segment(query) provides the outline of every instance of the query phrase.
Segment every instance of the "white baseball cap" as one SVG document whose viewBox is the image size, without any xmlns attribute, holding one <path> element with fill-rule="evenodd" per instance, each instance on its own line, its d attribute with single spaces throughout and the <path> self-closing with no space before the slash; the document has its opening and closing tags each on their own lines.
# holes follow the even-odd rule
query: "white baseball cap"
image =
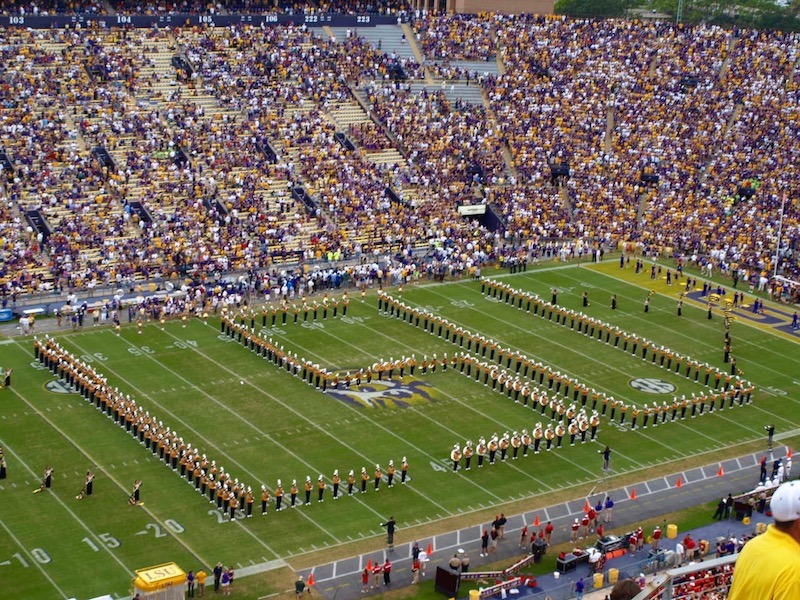
<svg viewBox="0 0 800 600">
<path fill-rule="evenodd" d="M 774 519 L 779 522 L 791 522 L 800 519 L 800 481 L 794 480 L 783 484 L 776 490 L 770 501 L 770 506 Z"/>
</svg>

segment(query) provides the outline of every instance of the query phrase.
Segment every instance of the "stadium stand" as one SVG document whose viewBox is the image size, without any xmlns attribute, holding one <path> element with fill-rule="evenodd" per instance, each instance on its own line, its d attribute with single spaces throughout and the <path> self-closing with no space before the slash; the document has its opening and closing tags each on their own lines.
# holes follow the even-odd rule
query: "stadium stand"
<svg viewBox="0 0 800 600">
<path fill-rule="evenodd" d="M 782 226 L 781 274 L 797 280 L 798 207 L 790 199 L 797 193 L 799 104 L 797 82 L 799 41 L 796 35 L 629 21 L 571 20 L 559 17 L 413 14 L 404 3 L 350 3 L 339 11 L 399 14 L 412 20 L 412 29 L 390 24 L 407 53 L 383 48 L 371 28 L 336 30 L 304 25 L 148 28 L 3 29 L 1 162 L 3 168 L 2 281 L 4 294 L 115 284 L 375 253 L 434 253 L 431 260 L 493 261 L 519 251 L 534 253 L 555 240 L 577 239 L 608 243 L 636 242 L 645 252 L 695 256 L 725 270 L 737 267 L 747 280 L 773 270 L 778 224 Z M 200 3 L 124 3 L 145 15 L 223 10 Z M 476 225 L 457 214 L 459 205 L 488 204 L 499 218 L 495 225 Z M 86 12 L 101 8 L 94 3 L 37 3 L 39 14 Z M 329 4 L 281 4 L 278 10 L 331 12 Z M 272 9 L 259 2 L 226 3 L 226 12 Z M 4 14 L 32 14 L 32 4 L 5 2 Z"/>
</svg>

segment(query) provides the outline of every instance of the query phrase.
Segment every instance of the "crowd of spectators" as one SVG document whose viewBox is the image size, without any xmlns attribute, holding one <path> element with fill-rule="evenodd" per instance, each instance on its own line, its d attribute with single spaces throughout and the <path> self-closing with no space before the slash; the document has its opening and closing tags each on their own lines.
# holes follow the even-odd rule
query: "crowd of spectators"
<svg viewBox="0 0 800 600">
<path fill-rule="evenodd" d="M 498 34 L 510 35 L 505 44 L 511 75 L 498 78 L 490 92 L 496 111 L 509 117 L 502 119 L 523 178 L 535 181 L 547 175 L 547 165 L 553 158 L 566 159 L 572 170 L 567 186 L 576 222 L 601 234 L 609 231 L 655 245 L 706 252 L 713 248 L 724 248 L 727 261 L 767 270 L 771 267 L 769 252 L 779 217 L 782 193 L 796 194 L 796 151 L 786 137 L 796 129 L 798 106 L 791 70 L 797 57 L 797 37 L 750 32 L 736 37 L 732 32 L 710 27 L 683 29 L 672 25 L 535 19 L 530 24 L 521 19 L 512 27 L 498 29 Z M 784 238 L 795 244 L 797 235 L 797 209 L 787 203 Z M 752 197 L 741 197 L 738 190 L 749 177 L 770 182 Z M 768 213 L 765 234 L 754 244 L 752 224 Z M 655 186 L 645 186 L 638 178 L 646 170 L 659 176 Z M 533 59 L 513 49 L 538 47 Z M 575 48 L 569 48 L 570 40 L 581 40 Z"/>
<path fill-rule="evenodd" d="M 453 15 L 447 18 L 442 18 L 431 15 L 426 15 L 421 18 L 414 20 L 413 26 L 420 48 L 426 57 L 433 59 L 458 60 L 482 60 L 486 61 L 494 59 L 497 46 L 495 42 L 492 26 L 492 21 L 484 18 L 477 18 L 473 15 Z"/>
<path fill-rule="evenodd" d="M 715 567 L 708 568 L 686 576 L 676 577 L 673 581 L 673 587 L 672 598 L 683 600 L 725 600 L 734 575 L 734 564 L 726 564 Z"/>
<path fill-rule="evenodd" d="M 452 202 L 470 204 L 469 197 L 473 195 L 473 186 L 478 180 L 499 183 L 504 179 L 506 169 L 502 151 L 502 144 L 497 127 L 483 107 L 468 108 L 462 103 L 451 103 L 442 91 L 413 93 L 410 86 L 375 82 L 368 85 L 366 90 L 371 112 L 388 127 L 417 170 L 415 182 L 426 186 L 438 184 L 440 195 L 449 195 Z"/>
<path fill-rule="evenodd" d="M 348 128 L 348 134 L 351 140 L 359 146 L 366 150 L 377 151 L 387 149 L 394 148 L 394 145 L 380 128 L 379 129 L 372 121 L 364 123 L 357 123 L 351 124 Z"/>
<path fill-rule="evenodd" d="M 714 256 L 715 265 L 738 265 L 751 277 L 772 269 L 778 223 L 782 219 L 782 273 L 796 279 L 799 210 L 796 206 L 800 104 L 797 81 L 800 41 L 795 35 L 649 23 L 481 14 L 469 17 L 420 15 L 413 29 L 426 61 L 446 59 L 448 75 L 482 85 L 486 107 L 452 99 L 445 82 L 422 89 L 392 78 L 398 64 L 411 80 L 425 80 L 424 66 L 381 50 L 354 31 L 335 41 L 306 26 L 149 29 L 6 30 L 1 33 L 0 144 L 14 167 L 4 171 L 0 250 L 5 291 L 31 291 L 48 285 L 82 287 L 145 278 L 259 268 L 278 262 L 388 252 L 403 259 L 416 250 L 429 251 L 436 270 L 460 270 L 547 246 L 549 240 L 637 241 L 642 248 Z M 496 233 L 460 217 L 459 205 L 491 203 L 504 227 Z M 360 103 L 376 124 L 339 126 L 331 111 Z M 505 68 L 501 74 L 475 76 L 456 64 L 461 60 L 491 60 L 498 54 Z M 27 210 L 39 210 L 53 230 L 49 238 L 22 225 Z M 398 149 L 397 162 L 372 161 L 370 152 Z M 165 65 L 177 54 L 191 66 L 178 74 Z M 101 165 L 91 150 L 107 149 L 115 165 Z M 357 147 L 349 151 L 334 136 L 343 129 Z M 298 187 L 309 193 L 310 204 L 297 198 Z"/>
</svg>

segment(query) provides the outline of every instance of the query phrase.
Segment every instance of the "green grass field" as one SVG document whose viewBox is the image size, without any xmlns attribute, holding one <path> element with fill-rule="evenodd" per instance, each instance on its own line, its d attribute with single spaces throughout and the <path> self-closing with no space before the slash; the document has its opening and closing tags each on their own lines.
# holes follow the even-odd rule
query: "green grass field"
<svg viewBox="0 0 800 600">
<path fill-rule="evenodd" d="M 763 426 L 773 420 L 779 433 L 794 430 L 800 420 L 797 342 L 739 317 L 732 326 L 733 351 L 745 376 L 757 386 L 754 404 L 645 430 L 625 431 L 602 420 L 598 441 L 454 475 L 447 459 L 453 443 L 531 427 L 543 417 L 451 370 L 406 379 L 389 393 L 353 394 L 350 401 L 323 394 L 220 333 L 218 318 L 207 322 L 146 324 L 140 336 L 134 327 L 124 327 L 121 336 L 100 327 L 56 336 L 65 348 L 92 366 L 190 443 L 253 489 L 298 480 L 368 468 L 409 457 L 410 484 L 343 498 L 309 506 L 260 516 L 229 523 L 193 487 L 77 394 L 54 393 L 44 386 L 55 378 L 34 361 L 32 338 L 5 340 L 0 347 L 0 366 L 14 368 L 14 388 L 1 391 L 0 439 L 10 474 L 0 485 L 0 588 L 6 598 L 89 598 L 101 594 L 128 595 L 133 570 L 173 560 L 186 570 L 213 566 L 218 560 L 240 568 L 283 559 L 291 565 L 326 561 L 326 555 L 382 545 L 380 522 L 394 514 L 401 532 L 415 529 L 419 538 L 449 518 L 522 503 L 535 508 L 543 493 L 567 492 L 600 477 L 599 443 L 613 447 L 615 474 L 631 474 L 658 467 L 666 474 L 682 468 L 681 463 L 703 453 L 713 463 L 717 452 L 764 438 Z M 634 378 L 655 378 L 674 385 L 678 395 L 701 391 L 702 385 L 561 326 L 483 297 L 478 281 L 406 286 L 402 299 L 518 350 L 618 399 L 637 405 L 674 396 L 641 393 L 629 385 Z M 676 298 L 683 285 L 669 288 L 612 261 L 593 266 L 553 266 L 501 278 L 505 282 L 548 299 L 551 286 L 559 287 L 559 304 L 580 311 L 582 290 L 589 291 L 591 304 L 586 313 L 704 362 L 727 369 L 722 362 L 722 312 L 709 321 L 703 304 L 687 302 L 681 319 L 675 316 Z M 396 319 L 378 315 L 374 293 L 363 304 L 352 291 L 347 318 L 269 328 L 267 334 L 298 355 L 335 369 L 356 369 L 382 358 L 454 352 L 457 347 Z M 76 501 L 86 469 L 97 472 L 94 497 Z M 53 491 L 32 495 L 48 463 L 56 468 Z M 126 502 L 134 479 L 142 479 L 144 507 L 131 507 Z M 281 589 L 267 578 L 258 590 L 262 596 Z M 641 309 L 649 288 L 656 290 L 648 315 Z M 610 310 L 610 293 L 617 293 L 619 309 Z"/>
</svg>

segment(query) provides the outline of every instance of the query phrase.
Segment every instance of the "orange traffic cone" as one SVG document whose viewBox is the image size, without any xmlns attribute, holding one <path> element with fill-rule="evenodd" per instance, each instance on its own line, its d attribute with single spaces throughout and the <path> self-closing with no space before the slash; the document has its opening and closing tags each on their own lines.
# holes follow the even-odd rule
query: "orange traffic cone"
<svg viewBox="0 0 800 600">
<path fill-rule="evenodd" d="M 429 542 L 426 552 L 429 558 L 431 555 L 432 557 L 433 551 L 432 543 L 430 542 Z"/>
<path fill-rule="evenodd" d="M 724 471 L 722 465 L 720 464 L 717 474 L 718 477 L 720 477 L 724 476 Z"/>
<path fill-rule="evenodd" d="M 539 527 L 540 525 L 540 519 L 538 515 L 536 515 L 533 525 L 535 527 Z"/>
<path fill-rule="evenodd" d="M 635 488 L 632 488 L 631 492 L 630 493 L 630 499 L 632 500 L 636 500 L 637 497 Z"/>
<path fill-rule="evenodd" d="M 793 454 L 791 447 L 790 446 L 787 450 L 787 458 L 791 459 Z"/>
<path fill-rule="evenodd" d="M 586 499 L 583 510 L 584 513 L 588 513 L 591 509 L 591 506 L 588 500 L 589 499 Z"/>
<path fill-rule="evenodd" d="M 679 476 L 677 480 L 676 485 L 677 488 L 681 488 L 683 484 L 682 480 L 683 479 Z"/>
<path fill-rule="evenodd" d="M 368 562 L 366 566 L 366 569 L 370 571 L 372 570 L 372 563 L 371 559 L 368 559 Z"/>
<path fill-rule="evenodd" d="M 314 575 L 313 574 L 313 570 L 309 575 L 307 582 L 307 585 L 310 587 L 315 585 Z"/>
</svg>

